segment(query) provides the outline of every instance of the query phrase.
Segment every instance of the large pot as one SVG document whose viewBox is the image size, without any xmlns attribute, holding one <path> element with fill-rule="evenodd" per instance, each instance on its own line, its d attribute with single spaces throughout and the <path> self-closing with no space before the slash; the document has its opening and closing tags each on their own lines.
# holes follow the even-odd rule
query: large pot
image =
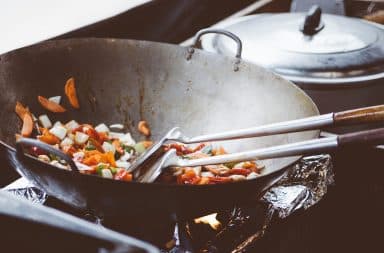
<svg viewBox="0 0 384 253">
<path fill-rule="evenodd" d="M 237 35 L 243 43 L 243 58 L 252 62 L 270 69 L 301 87 L 316 103 L 321 113 L 344 110 L 350 108 L 380 104 L 384 102 L 384 30 L 382 26 L 355 18 L 326 14 L 321 15 L 321 11 L 318 7 L 314 7 L 307 13 L 258 14 L 239 18 L 223 23 L 220 27 Z M 202 40 L 202 48 L 209 51 L 227 55 L 235 55 L 235 44 L 227 38 L 216 34 L 204 36 Z"/>
</svg>

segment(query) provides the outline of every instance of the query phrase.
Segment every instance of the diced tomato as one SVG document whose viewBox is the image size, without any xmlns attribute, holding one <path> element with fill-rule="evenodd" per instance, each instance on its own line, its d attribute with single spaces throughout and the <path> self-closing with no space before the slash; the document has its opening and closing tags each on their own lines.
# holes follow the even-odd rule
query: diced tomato
<svg viewBox="0 0 384 253">
<path fill-rule="evenodd" d="M 176 149 L 177 155 L 183 155 L 193 153 L 193 151 L 184 145 L 183 144 L 175 143 L 170 143 L 172 144 L 165 145 L 165 151 L 166 151 L 170 149 Z"/>
<path fill-rule="evenodd" d="M 69 146 L 65 146 L 62 148 L 63 152 L 71 156 L 72 158 L 73 154 L 77 152 L 76 148 L 75 148 L 71 145 Z"/>
<path fill-rule="evenodd" d="M 124 151 L 122 147 L 121 148 L 121 144 L 119 140 L 117 139 L 113 141 L 112 144 L 115 148 L 118 153 L 122 155 L 123 153 L 124 155 Z"/>
<path fill-rule="evenodd" d="M 199 151 L 205 147 L 207 145 L 204 143 L 202 143 L 200 144 L 193 149 L 192 148 L 191 153 L 193 153 Z"/>
<path fill-rule="evenodd" d="M 133 177 L 131 173 L 128 172 L 124 169 L 119 169 L 116 174 L 115 173 L 114 179 L 118 180 L 127 181 L 132 181 Z"/>
<path fill-rule="evenodd" d="M 231 179 L 227 177 L 209 177 L 209 183 L 211 184 L 222 183 L 226 183 L 231 181 Z"/>
<path fill-rule="evenodd" d="M 233 168 L 229 170 L 224 174 L 224 176 L 235 175 L 241 175 L 246 176 L 252 172 L 250 169 L 240 168 Z"/>
<path fill-rule="evenodd" d="M 108 134 L 104 132 L 99 132 L 101 133 L 98 133 L 100 139 L 100 143 L 104 143 L 102 142 L 109 140 Z"/>
<path fill-rule="evenodd" d="M 177 183 L 182 184 L 196 184 L 200 181 L 201 177 L 197 176 L 193 170 L 188 170 L 183 174 L 179 175 L 177 179 Z"/>
</svg>

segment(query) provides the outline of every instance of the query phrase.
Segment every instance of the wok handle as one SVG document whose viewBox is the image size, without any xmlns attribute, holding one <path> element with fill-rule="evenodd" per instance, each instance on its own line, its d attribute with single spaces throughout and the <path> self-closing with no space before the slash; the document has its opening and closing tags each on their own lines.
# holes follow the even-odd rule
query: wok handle
<svg viewBox="0 0 384 253">
<path fill-rule="evenodd" d="M 300 142 L 292 143 L 254 150 L 210 157 L 192 160 L 178 159 L 171 159 L 167 166 L 192 167 L 213 164 L 219 164 L 231 162 L 239 162 L 255 160 L 267 159 L 283 157 L 305 155 L 330 151 L 338 147 L 353 146 L 370 146 L 384 143 L 384 128 L 380 128 L 378 129 L 370 130 L 329 137 L 325 138 L 315 139 Z"/>
<path fill-rule="evenodd" d="M 335 125 L 346 125 L 353 124 L 370 123 L 374 122 L 383 121 L 384 119 L 384 105 L 379 105 L 375 106 L 360 108 L 346 111 L 334 113 L 334 121 Z"/>
<path fill-rule="evenodd" d="M 235 41 L 237 46 L 235 58 L 241 58 L 242 52 L 242 43 L 239 37 L 234 34 L 233 33 L 226 30 L 220 29 L 204 29 L 202 30 L 201 30 L 196 34 L 194 42 L 192 47 L 197 47 L 200 40 L 203 35 L 210 33 L 215 33 L 227 36 L 228 37 Z"/>
<path fill-rule="evenodd" d="M 20 138 L 16 143 L 16 151 L 18 155 L 25 155 L 23 150 L 23 146 L 36 147 L 48 153 L 54 154 L 67 162 L 71 169 L 73 171 L 78 173 L 79 171 L 76 165 L 70 156 L 53 147 L 52 146 L 38 140 L 29 138 Z"/>
<path fill-rule="evenodd" d="M 188 48 L 188 51 L 186 56 L 187 60 L 190 60 L 195 50 L 193 49 L 198 47 L 198 44 L 202 36 L 209 33 L 214 33 L 224 35 L 230 38 L 236 42 L 237 50 L 236 48 L 236 53 L 235 57 L 237 58 L 234 65 L 233 69 L 234 71 L 238 71 L 239 70 L 239 66 L 242 53 L 242 43 L 239 37 L 234 34 L 233 33 L 226 30 L 220 29 L 204 29 L 199 31 L 196 35 L 193 43 L 192 46 Z"/>
</svg>

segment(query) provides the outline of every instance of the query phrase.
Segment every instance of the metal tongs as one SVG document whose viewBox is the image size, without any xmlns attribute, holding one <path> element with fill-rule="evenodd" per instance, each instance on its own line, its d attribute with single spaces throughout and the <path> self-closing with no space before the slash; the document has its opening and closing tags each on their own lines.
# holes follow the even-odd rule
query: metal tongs
<svg viewBox="0 0 384 253">
<path fill-rule="evenodd" d="M 156 143 L 134 162 L 130 168 L 136 175 L 141 174 L 136 181 L 143 182 L 153 182 L 162 172 L 164 168 L 171 167 L 188 167 L 235 162 L 266 159 L 309 154 L 316 152 L 322 152 L 331 150 L 341 146 L 352 144 L 360 144 L 371 145 L 384 143 L 384 128 L 353 133 L 287 144 L 248 151 L 192 160 L 184 159 L 176 155 L 176 150 L 172 149 L 165 153 L 161 152 L 163 144 L 172 141 L 187 144 L 248 138 L 310 130 L 320 129 L 327 126 L 338 126 L 368 123 L 384 121 L 384 105 L 379 105 L 334 113 L 331 113 L 300 119 L 276 123 L 260 126 L 225 132 L 199 136 L 190 138 L 183 135 L 178 127 L 171 129 L 160 141 Z M 140 168 L 146 168 L 146 172 L 141 172 Z"/>
</svg>

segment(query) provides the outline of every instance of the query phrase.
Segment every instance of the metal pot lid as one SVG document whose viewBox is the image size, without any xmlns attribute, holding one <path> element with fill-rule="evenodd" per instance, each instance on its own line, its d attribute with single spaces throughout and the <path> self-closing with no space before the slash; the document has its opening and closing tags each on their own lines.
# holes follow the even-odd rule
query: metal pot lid
<svg viewBox="0 0 384 253">
<path fill-rule="evenodd" d="M 222 25 L 221 27 L 237 35 L 243 42 L 243 51 L 242 58 L 271 69 L 275 72 L 293 81 L 317 83 L 350 83 L 376 79 L 384 77 L 384 28 L 372 23 L 355 18 L 326 14 L 321 14 L 320 8 L 313 8 L 307 13 L 262 14 L 243 17 Z M 235 55 L 236 46 L 231 39 L 219 35 L 203 36 L 202 47 L 210 51 L 228 55 Z"/>
</svg>

